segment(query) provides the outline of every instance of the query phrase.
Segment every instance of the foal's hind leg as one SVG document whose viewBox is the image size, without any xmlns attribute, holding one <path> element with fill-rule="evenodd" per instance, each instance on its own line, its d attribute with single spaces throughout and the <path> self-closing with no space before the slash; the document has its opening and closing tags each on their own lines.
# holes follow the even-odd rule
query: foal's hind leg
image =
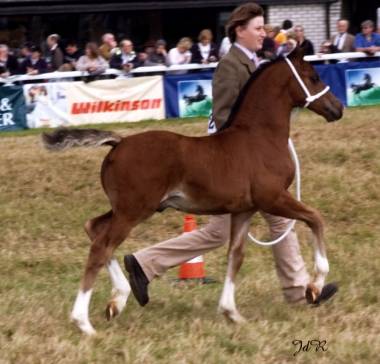
<svg viewBox="0 0 380 364">
<path fill-rule="evenodd" d="M 94 282 L 99 271 L 103 266 L 109 262 L 116 247 L 120 245 L 127 235 L 133 226 L 125 217 L 112 214 L 105 214 L 101 220 L 104 226 L 103 229 L 99 229 L 99 234 L 95 236 L 91 247 L 86 266 L 84 275 L 82 279 L 80 288 L 74 306 L 71 317 L 82 331 L 90 335 L 96 333 L 89 320 L 88 311 Z"/>
<path fill-rule="evenodd" d="M 236 323 L 242 323 L 246 321 L 243 316 L 241 316 L 236 307 L 235 298 L 235 279 L 243 261 L 244 255 L 244 247 L 249 227 L 251 217 L 254 212 L 248 212 L 244 213 L 231 215 L 231 235 L 228 253 L 228 259 L 227 274 L 226 276 L 222 294 L 219 303 L 218 311 L 226 316 L 230 320 Z"/>
<path fill-rule="evenodd" d="M 111 279 L 112 287 L 111 298 L 107 305 L 106 314 L 107 319 L 110 320 L 121 313 L 127 302 L 131 289 L 130 285 L 121 268 L 116 258 L 112 257 L 106 266 Z M 85 229 L 92 242 L 95 238 L 106 227 L 110 217 L 112 216 L 112 211 L 109 212 L 86 222 Z"/>
<path fill-rule="evenodd" d="M 304 221 L 310 228 L 314 236 L 313 242 L 315 265 L 315 276 L 314 281 L 309 284 L 306 290 L 306 297 L 309 303 L 313 303 L 317 301 L 325 282 L 326 277 L 329 271 L 329 264 L 327 258 L 325 246 L 323 238 L 323 223 L 322 218 L 319 212 L 294 199 L 288 191 L 284 191 L 273 206 L 269 209 L 264 211 L 271 214 Z"/>
</svg>

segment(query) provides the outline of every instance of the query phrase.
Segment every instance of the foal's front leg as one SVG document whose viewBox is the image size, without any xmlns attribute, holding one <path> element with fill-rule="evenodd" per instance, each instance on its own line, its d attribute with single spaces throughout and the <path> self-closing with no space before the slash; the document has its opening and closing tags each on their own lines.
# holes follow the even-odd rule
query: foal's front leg
<svg viewBox="0 0 380 364">
<path fill-rule="evenodd" d="M 329 271 L 329 267 L 323 235 L 323 223 L 322 218 L 319 212 L 296 200 L 292 197 L 288 191 L 283 191 L 275 203 L 270 209 L 264 211 L 271 214 L 281 216 L 292 219 L 297 219 L 306 223 L 311 230 L 314 236 L 313 244 L 314 250 L 315 272 L 315 277 L 313 281 L 308 284 L 305 294 L 309 303 L 315 303 L 317 302 L 325 283 L 326 278 Z"/>
<path fill-rule="evenodd" d="M 254 212 L 244 212 L 246 213 L 232 214 L 231 219 L 231 235 L 228 253 L 228 260 L 227 273 L 222 294 L 219 303 L 218 311 L 226 316 L 230 320 L 236 323 L 242 323 L 246 321 L 243 316 L 241 316 L 236 307 L 235 298 L 235 278 L 242 264 L 244 256 L 244 247 L 250 223 L 250 219 Z"/>
</svg>

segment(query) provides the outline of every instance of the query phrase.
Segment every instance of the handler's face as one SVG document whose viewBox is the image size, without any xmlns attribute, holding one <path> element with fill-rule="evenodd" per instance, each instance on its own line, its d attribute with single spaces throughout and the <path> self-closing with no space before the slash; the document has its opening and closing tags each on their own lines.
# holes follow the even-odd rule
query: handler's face
<svg viewBox="0 0 380 364">
<path fill-rule="evenodd" d="M 263 41 L 266 35 L 264 28 L 264 19 L 261 15 L 251 19 L 245 27 L 240 26 L 236 27 L 237 42 L 239 43 L 251 51 L 255 52 L 261 49 L 263 44 Z"/>
</svg>

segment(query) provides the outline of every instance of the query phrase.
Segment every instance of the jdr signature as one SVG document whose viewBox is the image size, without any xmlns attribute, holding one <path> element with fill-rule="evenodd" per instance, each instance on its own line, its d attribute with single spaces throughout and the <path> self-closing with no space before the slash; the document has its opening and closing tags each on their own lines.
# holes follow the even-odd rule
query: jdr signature
<svg viewBox="0 0 380 364">
<path fill-rule="evenodd" d="M 304 340 L 293 340 L 292 343 L 295 347 L 296 345 L 296 350 L 293 355 L 295 356 L 302 351 L 303 352 L 307 352 L 311 351 L 316 352 L 324 352 L 328 350 L 327 345 L 327 341 L 325 340 L 319 340 L 313 339 L 315 340 L 302 341 Z"/>
</svg>

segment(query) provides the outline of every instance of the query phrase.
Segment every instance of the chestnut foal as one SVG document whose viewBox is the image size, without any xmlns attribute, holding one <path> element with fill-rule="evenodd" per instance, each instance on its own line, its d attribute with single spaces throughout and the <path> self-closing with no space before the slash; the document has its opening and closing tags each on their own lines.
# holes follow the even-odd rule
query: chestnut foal
<svg viewBox="0 0 380 364">
<path fill-rule="evenodd" d="M 109 319 L 120 313 L 125 306 L 130 290 L 129 284 L 113 255 L 114 251 L 128 235 L 132 228 L 152 215 L 169 207 L 188 213 L 209 215 L 231 213 L 232 217 L 227 274 L 218 309 L 233 321 L 238 322 L 243 320 L 236 307 L 234 295 L 235 279 L 243 260 L 243 249 L 252 215 L 258 210 L 292 219 L 304 221 L 310 228 L 314 236 L 315 266 L 315 278 L 307 288 L 306 296 L 311 303 L 317 301 L 329 269 L 323 237 L 323 222 L 318 212 L 293 198 L 287 190 L 294 177 L 294 167 L 288 149 L 290 111 L 295 107 L 306 106 L 330 122 L 342 118 L 342 104 L 332 95 L 321 81 L 311 65 L 303 60 L 303 53 L 298 48 L 286 58 L 279 59 L 265 65 L 255 72 L 241 93 L 223 130 L 211 136 L 203 137 L 189 137 L 165 131 L 150 131 L 124 138 L 114 133 L 89 129 L 61 129 L 42 136 L 47 149 L 58 150 L 76 146 L 111 145 L 112 149 L 105 158 L 101 170 L 101 182 L 112 206 L 110 211 L 87 222 L 85 228 L 92 242 L 84 274 L 71 316 L 82 331 L 88 334 L 96 333 L 89 320 L 88 311 L 93 284 L 100 269 L 105 265 L 110 273 L 113 289 L 113 293 L 106 312 Z"/>
</svg>

